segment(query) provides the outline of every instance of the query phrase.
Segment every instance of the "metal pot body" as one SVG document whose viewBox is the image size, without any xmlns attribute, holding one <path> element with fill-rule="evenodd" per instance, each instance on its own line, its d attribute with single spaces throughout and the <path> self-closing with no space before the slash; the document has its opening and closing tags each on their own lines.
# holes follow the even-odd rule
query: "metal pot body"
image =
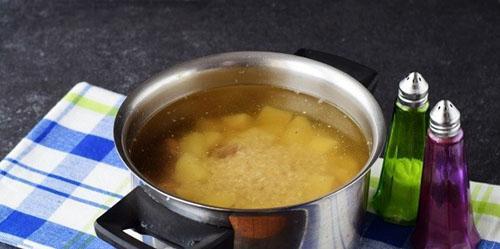
<svg viewBox="0 0 500 249">
<path fill-rule="evenodd" d="M 141 186 L 150 197 L 167 208 L 187 218 L 217 226 L 230 227 L 234 230 L 234 248 L 354 248 L 359 238 L 360 229 L 367 202 L 369 170 L 381 152 L 385 136 L 385 125 L 380 107 L 369 91 L 349 75 L 328 65 L 312 60 L 292 55 L 266 52 L 233 52 L 204 57 L 180 65 L 163 72 L 144 83 L 129 95 L 119 110 L 115 123 L 114 134 L 118 152 L 135 177 L 135 183 Z M 138 131 L 153 115 L 166 106 L 187 95 L 212 88 L 242 84 L 267 84 L 299 92 L 316 97 L 339 108 L 354 120 L 362 130 L 370 145 L 370 155 L 366 164 L 357 176 L 347 185 L 319 199 L 303 204 L 280 208 L 245 210 L 217 208 L 191 202 L 162 191 L 146 178 L 130 160 L 129 148 Z"/>
</svg>

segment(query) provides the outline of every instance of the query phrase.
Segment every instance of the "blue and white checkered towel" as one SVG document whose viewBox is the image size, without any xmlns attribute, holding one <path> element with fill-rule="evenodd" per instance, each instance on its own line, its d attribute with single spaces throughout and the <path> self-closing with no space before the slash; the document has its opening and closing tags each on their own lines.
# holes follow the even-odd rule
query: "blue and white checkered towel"
<svg viewBox="0 0 500 249">
<path fill-rule="evenodd" d="M 131 175 L 121 161 L 115 149 L 112 134 L 113 120 L 119 106 L 124 100 L 124 96 L 81 82 L 75 86 L 33 129 L 0 163 L 0 242 L 24 248 L 112 248 L 95 236 L 93 225 L 94 220 L 131 190 Z M 481 248 L 500 248 L 500 244 L 490 241 L 500 241 L 500 187 L 472 182 L 472 192 L 476 224 L 482 236 L 489 241 L 482 241 Z M 405 246 L 412 228 L 396 226 L 385 223 L 375 216 L 370 214 L 366 223 L 362 244 L 362 248 L 400 248 Z M 381 164 L 377 164 L 372 174 L 371 193 L 376 185 Z"/>
</svg>

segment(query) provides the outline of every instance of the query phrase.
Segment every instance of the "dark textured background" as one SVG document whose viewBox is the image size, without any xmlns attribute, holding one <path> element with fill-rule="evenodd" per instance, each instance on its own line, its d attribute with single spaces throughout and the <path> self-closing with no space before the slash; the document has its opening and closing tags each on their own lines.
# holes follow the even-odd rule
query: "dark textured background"
<svg viewBox="0 0 500 249">
<path fill-rule="evenodd" d="M 220 1 L 48 1 L 0 0 L 0 145 L 0 158 L 4 156 L 55 103 L 77 82 L 84 81 L 125 94 L 140 83 L 154 74 L 177 63 L 208 54 L 240 50 L 266 50 L 293 53 L 297 48 L 306 47 L 331 52 L 360 62 L 378 70 L 380 74 L 379 84 L 375 94 L 389 120 L 398 81 L 410 71 L 419 70 L 430 84 L 432 105 L 440 98 L 449 98 L 460 108 L 467 141 L 471 180 L 500 184 L 500 79 L 500 2 L 487 0 L 475 1 L 393 1 L 339 1 L 275 2 L 243 1 L 239 4 Z"/>
</svg>

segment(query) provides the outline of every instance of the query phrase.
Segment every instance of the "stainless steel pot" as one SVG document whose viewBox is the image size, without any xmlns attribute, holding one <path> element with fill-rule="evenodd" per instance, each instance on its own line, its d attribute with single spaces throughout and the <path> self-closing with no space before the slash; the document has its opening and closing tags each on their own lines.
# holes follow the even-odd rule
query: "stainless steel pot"
<svg viewBox="0 0 500 249">
<path fill-rule="evenodd" d="M 370 168 L 381 152 L 385 137 L 385 126 L 383 116 L 379 105 L 367 89 L 355 79 L 340 70 L 317 61 L 293 55 L 267 52 L 233 52 L 204 57 L 174 67 L 145 82 L 129 95 L 121 107 L 115 121 L 114 133 L 117 149 L 123 160 L 136 178 L 140 187 L 131 194 L 145 196 L 133 200 L 124 200 L 108 211 L 111 215 L 100 217 L 96 223 L 96 232 L 102 238 L 116 246 L 148 248 L 143 244 L 130 238 L 121 230 L 132 227 L 142 219 L 150 219 L 151 225 L 143 221 L 134 228 L 161 238 L 169 243 L 191 248 L 227 247 L 244 248 L 354 248 L 359 236 L 359 230 L 366 207 L 369 173 Z M 130 155 L 130 145 L 139 130 L 151 116 L 169 104 L 189 94 L 212 88 L 238 84 L 267 84 L 296 91 L 320 98 L 344 111 L 357 123 L 370 143 L 370 156 L 362 171 L 347 185 L 319 199 L 302 204 L 278 208 L 251 210 L 229 209 L 212 207 L 192 202 L 164 192 L 147 179 L 132 161 Z M 213 228 L 215 232 L 200 235 L 196 226 L 202 226 L 209 230 Z M 125 224 L 116 224 L 119 219 L 131 220 L 130 216 L 139 216 Z M 190 228 L 182 234 L 170 235 L 174 230 Z M 154 200 L 152 204 L 155 208 L 141 206 L 149 200 Z M 166 218 L 167 225 L 157 224 L 158 220 Z M 152 227 L 159 231 L 151 233 Z M 125 203 L 127 208 L 119 207 Z"/>
</svg>

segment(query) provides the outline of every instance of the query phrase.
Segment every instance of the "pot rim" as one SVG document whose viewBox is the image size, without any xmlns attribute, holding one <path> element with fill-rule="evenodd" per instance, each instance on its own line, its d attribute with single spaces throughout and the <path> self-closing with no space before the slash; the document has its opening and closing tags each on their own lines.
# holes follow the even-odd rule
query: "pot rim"
<svg viewBox="0 0 500 249">
<path fill-rule="evenodd" d="M 129 94 L 121 105 L 117 113 L 114 123 L 113 132 L 116 148 L 122 161 L 136 178 L 137 177 L 144 185 L 158 193 L 168 201 L 172 199 L 186 205 L 210 211 L 215 211 L 225 213 L 264 213 L 277 212 L 290 209 L 295 209 L 319 202 L 343 191 L 364 178 L 378 158 L 381 153 L 385 143 L 385 121 L 380 106 L 371 93 L 358 81 L 346 73 L 334 67 L 318 61 L 295 55 L 275 52 L 261 51 L 234 51 L 236 52 L 218 53 L 197 58 L 175 65 L 164 70 L 142 83 Z M 120 124 L 126 121 L 127 117 L 123 118 L 125 110 L 130 102 L 149 85 L 161 80 L 166 77 L 172 72 L 182 70 L 176 73 L 184 71 L 189 71 L 189 66 L 217 59 L 220 57 L 244 58 L 257 57 L 269 57 L 288 58 L 310 64 L 320 68 L 327 69 L 333 73 L 344 78 L 352 84 L 356 84 L 364 90 L 366 99 L 373 104 L 376 110 L 375 116 L 379 119 L 379 128 L 377 129 L 378 135 L 373 133 L 372 140 L 374 151 L 370 150 L 369 158 L 355 177 L 341 187 L 322 196 L 306 202 L 270 208 L 253 208 L 255 209 L 228 208 L 218 207 L 187 200 L 174 194 L 165 192 L 159 188 L 139 171 L 133 164 L 125 151 L 125 144 L 123 140 L 123 135 L 124 127 Z M 349 116 L 349 113 L 341 109 L 340 110 Z M 148 190 L 145 192 L 152 197 Z"/>
</svg>

